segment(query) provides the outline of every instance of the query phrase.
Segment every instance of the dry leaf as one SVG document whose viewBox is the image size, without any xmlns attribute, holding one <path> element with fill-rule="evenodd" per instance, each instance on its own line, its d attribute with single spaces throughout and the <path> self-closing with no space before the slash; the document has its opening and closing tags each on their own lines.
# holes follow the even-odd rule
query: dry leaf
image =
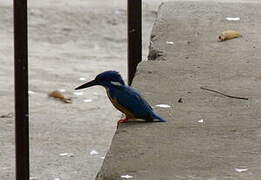
<svg viewBox="0 0 261 180">
<path fill-rule="evenodd" d="M 70 98 L 66 98 L 60 91 L 54 90 L 56 91 L 53 91 L 47 95 L 50 97 L 52 97 L 60 100 L 66 103 L 72 103 L 72 100 Z"/>
<path fill-rule="evenodd" d="M 220 36 L 218 37 L 219 41 L 223 41 L 232 39 L 237 38 L 243 36 L 240 34 L 241 33 L 236 31 L 230 30 L 222 32 Z"/>
</svg>

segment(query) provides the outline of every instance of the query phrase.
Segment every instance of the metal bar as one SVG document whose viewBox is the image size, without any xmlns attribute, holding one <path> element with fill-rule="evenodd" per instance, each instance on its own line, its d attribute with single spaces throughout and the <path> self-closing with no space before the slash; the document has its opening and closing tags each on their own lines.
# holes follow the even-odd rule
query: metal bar
<svg viewBox="0 0 261 180">
<path fill-rule="evenodd" d="M 141 63 L 142 57 L 142 0 L 128 0 L 128 83 L 130 86 L 135 75 L 137 66 L 140 61 Z"/>
<path fill-rule="evenodd" d="M 15 133 L 16 155 L 16 180 L 29 180 L 30 176 L 29 167 L 29 135 L 28 98 L 28 49 L 27 10 L 27 0 L 13 0 L 14 8 L 14 42 L 15 80 Z"/>
</svg>

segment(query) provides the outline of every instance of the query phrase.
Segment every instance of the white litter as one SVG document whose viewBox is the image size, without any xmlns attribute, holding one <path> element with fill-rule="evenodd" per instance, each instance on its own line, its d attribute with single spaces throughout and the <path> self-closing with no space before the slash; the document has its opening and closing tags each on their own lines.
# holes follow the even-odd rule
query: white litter
<svg viewBox="0 0 261 180">
<path fill-rule="evenodd" d="M 31 177 L 28 179 L 33 180 L 38 180 L 38 178 L 36 177 Z"/>
<path fill-rule="evenodd" d="M 84 99 L 83 101 L 87 103 L 90 102 L 94 101 L 91 99 Z"/>
<path fill-rule="evenodd" d="M 32 91 L 30 90 L 29 89 L 28 94 L 34 94 L 36 93 Z"/>
<path fill-rule="evenodd" d="M 74 95 L 79 96 L 83 95 L 83 92 L 74 92 Z"/>
<path fill-rule="evenodd" d="M 174 45 L 174 42 L 170 41 L 166 41 L 166 44 L 173 45 Z"/>
<path fill-rule="evenodd" d="M 240 17 L 226 17 L 226 20 L 231 21 L 239 21 L 240 19 Z"/>
<path fill-rule="evenodd" d="M 66 90 L 64 89 L 59 89 L 59 92 L 66 92 Z"/>
<path fill-rule="evenodd" d="M 56 178 L 53 180 L 62 180 L 60 178 Z"/>
<path fill-rule="evenodd" d="M 124 14 L 125 11 L 123 10 L 117 9 L 119 10 L 115 10 L 114 13 L 118 15 Z"/>
<path fill-rule="evenodd" d="M 133 176 L 127 175 L 122 175 L 121 178 L 129 179 L 133 178 Z"/>
<path fill-rule="evenodd" d="M 73 157 L 75 155 L 72 153 L 61 153 L 58 155 L 62 156 Z"/>
<path fill-rule="evenodd" d="M 105 156 L 99 158 L 104 159 L 105 159 Z"/>
<path fill-rule="evenodd" d="M 201 119 L 197 121 L 200 123 L 203 123 L 204 121 L 205 120 Z"/>
<path fill-rule="evenodd" d="M 172 106 L 165 104 L 158 104 L 155 106 L 159 107 L 164 108 L 170 108 Z"/>
<path fill-rule="evenodd" d="M 78 79 L 81 81 L 86 81 L 86 78 L 82 77 Z"/>
<path fill-rule="evenodd" d="M 90 155 L 98 155 L 99 154 L 96 150 L 92 150 L 90 153 Z"/>
<path fill-rule="evenodd" d="M 235 168 L 235 171 L 240 172 L 245 172 L 249 170 L 246 168 L 241 168 L 243 169 L 239 168 Z"/>
</svg>

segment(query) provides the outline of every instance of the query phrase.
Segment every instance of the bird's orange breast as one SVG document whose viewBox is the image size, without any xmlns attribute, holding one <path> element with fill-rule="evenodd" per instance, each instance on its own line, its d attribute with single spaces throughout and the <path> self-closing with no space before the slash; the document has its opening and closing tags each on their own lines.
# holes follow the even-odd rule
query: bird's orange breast
<svg viewBox="0 0 261 180">
<path fill-rule="evenodd" d="M 107 89 L 106 90 L 107 94 L 114 107 L 126 115 L 126 117 L 130 119 L 135 118 L 135 115 L 126 108 L 119 104 L 117 100 L 117 99 L 112 98 L 109 93 Z"/>
</svg>

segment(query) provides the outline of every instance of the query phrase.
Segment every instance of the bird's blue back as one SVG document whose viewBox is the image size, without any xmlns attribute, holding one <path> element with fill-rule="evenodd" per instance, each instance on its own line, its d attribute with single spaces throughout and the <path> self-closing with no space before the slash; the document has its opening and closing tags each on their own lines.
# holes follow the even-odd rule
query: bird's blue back
<svg viewBox="0 0 261 180">
<path fill-rule="evenodd" d="M 125 108 L 135 116 L 135 118 L 139 118 L 151 121 L 151 120 L 155 119 L 159 119 L 160 120 L 151 107 L 141 96 L 136 90 L 130 87 L 124 85 L 122 86 L 113 86 L 108 89 L 108 97 L 109 95 L 111 100 L 112 99 L 116 100 L 118 104 L 119 104 Z"/>
</svg>

